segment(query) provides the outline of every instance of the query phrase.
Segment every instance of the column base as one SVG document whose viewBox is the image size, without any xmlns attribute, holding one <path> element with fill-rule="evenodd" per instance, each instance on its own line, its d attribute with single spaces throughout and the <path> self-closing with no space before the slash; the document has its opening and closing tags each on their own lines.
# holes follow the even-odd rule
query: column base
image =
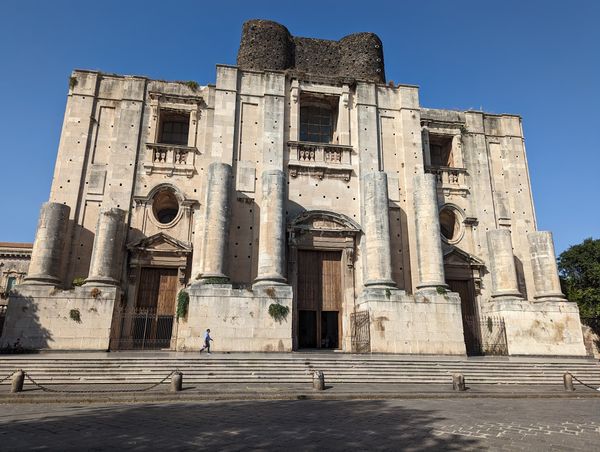
<svg viewBox="0 0 600 452">
<path fill-rule="evenodd" d="M 535 302 L 556 301 L 567 301 L 567 300 L 564 294 L 560 292 L 552 292 L 548 293 L 544 293 L 536 295 L 533 297 Z"/>
<path fill-rule="evenodd" d="M 397 286 L 395 282 L 393 280 L 389 279 L 381 279 L 377 280 L 369 280 L 364 283 L 364 287 L 375 288 L 379 287 L 386 288 L 396 288 Z"/>
<path fill-rule="evenodd" d="M 228 276 L 222 273 L 214 272 L 212 273 L 204 273 L 202 274 L 197 278 L 200 284 L 205 283 L 210 280 L 212 280 L 211 283 L 216 283 L 213 281 L 217 280 L 221 280 L 217 283 L 228 284 L 229 284 L 230 280 Z"/>
<path fill-rule="evenodd" d="M 89 277 L 85 280 L 84 285 L 86 286 L 93 285 L 114 286 L 118 286 L 121 282 L 111 277 L 103 277 L 99 276 L 97 277 Z"/>
<path fill-rule="evenodd" d="M 490 296 L 494 299 L 524 299 L 519 291 L 508 290 L 510 291 L 497 291 Z"/>
<path fill-rule="evenodd" d="M 439 289 L 443 289 L 447 290 L 449 287 L 446 283 L 445 281 L 430 281 L 426 282 L 422 282 L 417 284 L 416 287 L 417 291 L 436 291 Z"/>
<path fill-rule="evenodd" d="M 255 279 L 253 283 L 253 288 L 254 286 L 275 285 L 286 285 L 287 283 L 286 278 L 279 274 L 270 274 L 264 275 L 259 276 Z"/>
<path fill-rule="evenodd" d="M 62 281 L 57 277 L 49 275 L 29 275 L 24 278 L 24 282 L 20 285 L 49 285 L 58 286 L 62 285 Z"/>
</svg>

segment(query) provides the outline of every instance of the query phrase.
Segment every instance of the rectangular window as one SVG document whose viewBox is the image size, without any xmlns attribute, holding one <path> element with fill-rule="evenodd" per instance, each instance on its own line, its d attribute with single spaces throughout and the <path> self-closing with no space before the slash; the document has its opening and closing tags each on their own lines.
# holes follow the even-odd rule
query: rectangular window
<svg viewBox="0 0 600 452">
<path fill-rule="evenodd" d="M 430 148 L 431 166 L 442 167 L 454 167 L 454 161 L 452 151 L 452 147 L 453 137 L 451 136 L 438 135 L 430 134 Z"/>
<path fill-rule="evenodd" d="M 16 284 L 16 277 L 14 277 L 10 276 L 12 277 L 8 277 L 6 290 L 7 294 L 9 291 L 13 289 Z"/>
<path fill-rule="evenodd" d="M 300 109 L 300 140 L 305 141 L 323 143 L 331 143 L 333 134 L 333 113 L 330 107 L 307 106 Z"/>
<path fill-rule="evenodd" d="M 189 128 L 189 113 L 165 110 L 160 110 L 160 120 L 159 137 L 158 142 L 164 144 L 170 144 L 186 146 L 188 145 Z"/>
</svg>

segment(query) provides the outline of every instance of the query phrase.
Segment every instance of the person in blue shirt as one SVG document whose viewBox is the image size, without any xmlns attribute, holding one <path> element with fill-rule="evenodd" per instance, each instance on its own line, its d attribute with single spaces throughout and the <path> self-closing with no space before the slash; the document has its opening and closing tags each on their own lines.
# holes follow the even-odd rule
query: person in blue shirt
<svg viewBox="0 0 600 452">
<path fill-rule="evenodd" d="M 210 329 L 207 329 L 204 335 L 204 345 L 200 350 L 200 352 L 204 351 L 206 348 L 208 354 L 212 354 L 210 352 L 210 342 L 214 340 L 210 337 Z"/>
</svg>

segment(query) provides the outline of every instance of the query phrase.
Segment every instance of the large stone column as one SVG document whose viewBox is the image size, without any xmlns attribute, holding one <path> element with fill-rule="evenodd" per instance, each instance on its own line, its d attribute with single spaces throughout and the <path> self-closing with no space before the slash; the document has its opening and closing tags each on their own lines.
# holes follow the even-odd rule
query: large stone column
<svg viewBox="0 0 600 452">
<path fill-rule="evenodd" d="M 395 287 L 396 285 L 392 278 L 391 253 L 389 226 L 389 205 L 387 185 L 387 174 L 383 172 L 373 172 L 365 175 L 363 179 L 364 195 L 364 217 L 363 222 L 365 231 L 366 247 L 365 286 L 388 286 Z"/>
<path fill-rule="evenodd" d="M 214 162 L 209 165 L 208 174 L 204 226 L 204 234 L 202 268 L 200 278 L 204 279 L 217 277 L 226 278 L 225 272 L 228 237 L 231 183 L 232 177 L 232 167 L 226 163 Z"/>
<path fill-rule="evenodd" d="M 59 203 L 47 202 L 42 205 L 33 249 L 27 277 L 25 279 L 25 284 L 48 284 L 59 285 L 62 283 L 61 278 L 61 260 L 66 233 L 69 219 L 70 207 Z"/>
<path fill-rule="evenodd" d="M 441 242 L 437 196 L 437 190 L 435 174 L 415 174 L 414 209 L 416 220 L 416 239 L 418 274 L 417 290 L 430 289 L 440 286 L 446 287 Z"/>
<path fill-rule="evenodd" d="M 123 254 L 123 240 L 126 212 L 118 208 L 102 208 L 99 214 L 88 276 L 86 280 L 86 284 L 95 284 L 118 285 L 120 281 L 121 271 L 121 257 Z"/>
<path fill-rule="evenodd" d="M 262 171 L 262 195 L 260 209 L 260 222 L 258 268 L 255 284 L 285 283 L 285 209 L 284 204 L 285 200 L 286 180 L 283 171 L 276 169 Z"/>
<path fill-rule="evenodd" d="M 551 300 L 564 301 L 565 297 L 562 292 L 559 279 L 554 247 L 552 236 L 551 232 L 545 231 L 532 232 L 527 235 L 530 246 L 530 254 L 535 290 L 535 294 L 534 298 L 539 301 L 549 301 Z"/>
<path fill-rule="evenodd" d="M 487 232 L 487 237 L 490 260 L 490 270 L 492 278 L 493 291 L 491 296 L 495 298 L 507 297 L 514 298 L 516 297 L 521 298 L 519 290 L 511 238 L 510 230 L 506 229 L 492 230 Z"/>
</svg>

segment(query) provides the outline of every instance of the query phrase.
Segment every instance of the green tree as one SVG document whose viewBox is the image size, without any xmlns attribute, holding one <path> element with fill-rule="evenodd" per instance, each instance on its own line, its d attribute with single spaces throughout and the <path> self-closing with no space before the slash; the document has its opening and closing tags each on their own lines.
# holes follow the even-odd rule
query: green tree
<svg viewBox="0 0 600 452">
<path fill-rule="evenodd" d="M 580 310 L 581 317 L 600 317 L 600 239 L 587 238 L 580 244 L 572 246 L 561 254 L 558 259 L 558 265 L 564 292 L 568 299 L 577 303 Z"/>
</svg>

